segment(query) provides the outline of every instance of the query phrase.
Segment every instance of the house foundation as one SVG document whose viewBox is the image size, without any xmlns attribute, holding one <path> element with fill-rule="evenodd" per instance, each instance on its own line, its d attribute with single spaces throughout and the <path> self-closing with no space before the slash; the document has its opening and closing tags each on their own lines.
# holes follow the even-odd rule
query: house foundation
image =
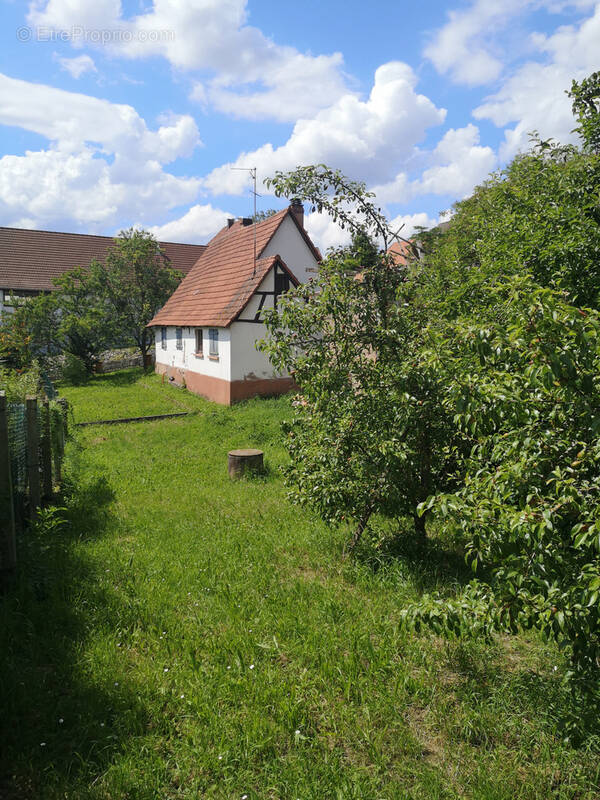
<svg viewBox="0 0 600 800">
<path fill-rule="evenodd" d="M 289 377 L 282 377 L 257 379 L 249 378 L 244 380 L 228 381 L 223 379 L 205 375 L 186 369 L 167 365 L 156 362 L 155 372 L 165 376 L 165 378 L 179 386 L 184 386 L 190 391 L 209 400 L 224 405 L 230 405 L 257 396 L 276 396 L 287 393 L 297 388 L 293 379 Z"/>
</svg>

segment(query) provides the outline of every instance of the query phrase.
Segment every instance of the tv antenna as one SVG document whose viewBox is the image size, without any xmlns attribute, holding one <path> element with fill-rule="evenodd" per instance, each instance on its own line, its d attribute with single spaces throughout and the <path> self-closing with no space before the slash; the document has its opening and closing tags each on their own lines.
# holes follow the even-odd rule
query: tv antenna
<svg viewBox="0 0 600 800">
<path fill-rule="evenodd" d="M 245 171 L 249 172 L 253 181 L 253 188 L 252 192 L 254 201 L 253 206 L 254 210 L 253 217 L 253 278 L 256 274 L 256 258 L 257 254 L 256 249 L 257 245 L 256 240 L 256 216 L 257 214 L 256 199 L 259 195 L 256 190 L 257 171 L 257 167 L 248 168 L 234 167 L 230 167 L 231 170 Z"/>
</svg>

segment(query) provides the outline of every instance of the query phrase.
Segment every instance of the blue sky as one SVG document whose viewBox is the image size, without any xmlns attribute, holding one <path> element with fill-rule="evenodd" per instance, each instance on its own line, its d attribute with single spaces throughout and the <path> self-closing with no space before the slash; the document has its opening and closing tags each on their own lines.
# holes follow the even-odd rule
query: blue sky
<svg viewBox="0 0 600 800">
<path fill-rule="evenodd" d="M 0 0 L 0 225 L 111 234 L 131 225 L 144 226 L 168 241 L 204 242 L 221 227 L 226 217 L 248 214 L 252 205 L 248 176 L 231 166 L 257 166 L 259 182 L 277 169 L 289 170 L 300 164 L 324 162 L 368 183 L 393 221 L 409 234 L 415 225 L 433 225 L 444 211 L 527 145 L 530 130 L 565 141 L 572 138 L 570 104 L 564 93 L 572 80 L 600 68 L 600 2 L 577 0 L 493 0 L 353 3 L 337 0 L 276 3 L 259 0 Z M 326 218 L 309 214 L 306 227 L 321 248 L 341 242 L 344 235 Z M 260 188 L 259 209 L 282 205 Z"/>
</svg>

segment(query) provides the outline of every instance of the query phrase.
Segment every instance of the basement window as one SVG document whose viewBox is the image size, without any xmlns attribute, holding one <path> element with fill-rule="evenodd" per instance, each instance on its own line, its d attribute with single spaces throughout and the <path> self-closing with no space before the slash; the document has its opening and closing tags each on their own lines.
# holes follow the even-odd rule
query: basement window
<svg viewBox="0 0 600 800">
<path fill-rule="evenodd" d="M 219 355 L 219 349 L 218 345 L 219 337 L 219 332 L 217 328 L 209 328 L 209 358 L 218 359 Z"/>
<path fill-rule="evenodd" d="M 161 327 L 161 349 L 166 350 L 167 348 L 167 328 L 165 327 Z"/>
<path fill-rule="evenodd" d="M 182 334 L 182 328 L 177 326 L 176 331 L 176 349 L 181 350 L 183 349 Z"/>
<path fill-rule="evenodd" d="M 198 327 L 195 331 L 195 353 L 196 357 L 203 358 L 203 329 Z"/>
</svg>

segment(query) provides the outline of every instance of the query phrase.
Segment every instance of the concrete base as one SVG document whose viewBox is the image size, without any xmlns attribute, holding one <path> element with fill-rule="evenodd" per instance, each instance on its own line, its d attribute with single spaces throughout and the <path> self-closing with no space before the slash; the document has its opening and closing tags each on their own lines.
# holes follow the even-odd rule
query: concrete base
<svg viewBox="0 0 600 800">
<path fill-rule="evenodd" d="M 163 374 L 178 386 L 184 386 L 190 391 L 222 405 L 229 405 L 256 396 L 268 396 L 284 394 L 297 387 L 292 378 L 286 377 L 263 379 L 254 379 L 240 380 L 232 382 L 156 362 L 155 371 L 159 374 Z"/>
</svg>

